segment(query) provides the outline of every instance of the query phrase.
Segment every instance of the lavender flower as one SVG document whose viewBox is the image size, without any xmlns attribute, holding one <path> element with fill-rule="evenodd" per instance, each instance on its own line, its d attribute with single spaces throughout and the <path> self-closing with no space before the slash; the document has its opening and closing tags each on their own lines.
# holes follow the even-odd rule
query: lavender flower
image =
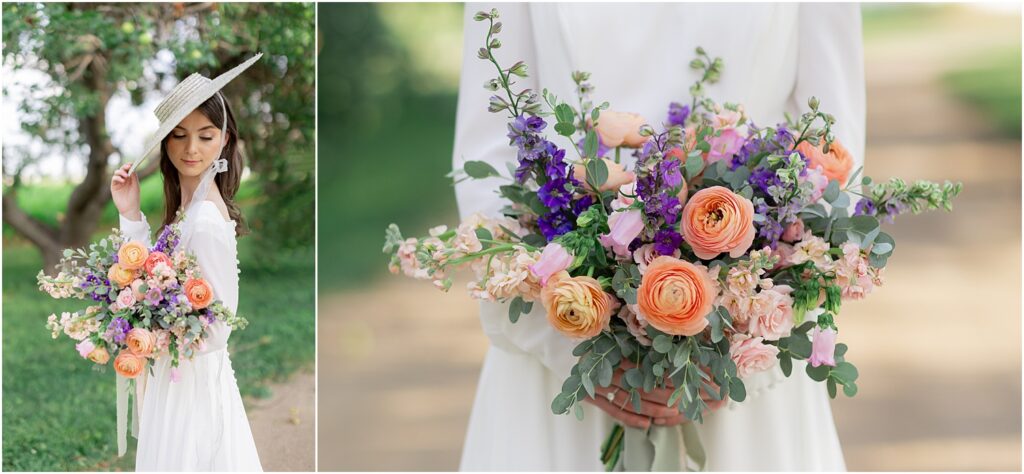
<svg viewBox="0 0 1024 474">
<path fill-rule="evenodd" d="M 669 106 L 668 117 L 667 122 L 668 120 L 669 125 L 676 125 L 681 126 L 685 123 L 691 112 L 689 105 L 682 105 L 676 102 L 672 102 Z"/>
<path fill-rule="evenodd" d="M 112 320 L 107 329 L 104 335 L 108 340 L 111 340 L 119 344 L 124 342 L 127 334 L 131 329 L 131 326 L 128 321 L 121 317 L 117 317 Z"/>
</svg>

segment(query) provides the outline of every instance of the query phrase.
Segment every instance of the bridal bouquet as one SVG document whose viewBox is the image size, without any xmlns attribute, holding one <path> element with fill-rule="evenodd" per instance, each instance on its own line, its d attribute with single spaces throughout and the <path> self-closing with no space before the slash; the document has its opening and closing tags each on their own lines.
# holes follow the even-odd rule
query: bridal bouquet
<svg viewBox="0 0 1024 474">
<path fill-rule="evenodd" d="M 220 319 L 233 328 L 242 329 L 248 322 L 213 298 L 213 290 L 207 281 L 203 279 L 194 257 L 183 249 L 178 249 L 179 226 L 174 224 L 165 226 L 152 249 L 136 241 L 129 241 L 118 231 L 85 249 L 65 249 L 57 276 L 51 277 L 40 271 L 37 277 L 40 288 L 54 298 L 74 298 L 95 302 L 83 310 L 49 317 L 47 325 L 56 339 L 62 332 L 78 343 L 74 346 L 81 356 L 100 366 L 105 365 L 113 358 L 113 367 L 117 374 L 132 380 L 144 371 L 149 360 L 166 354 L 171 357 L 173 367 L 177 367 L 181 357 L 191 358 L 203 347 L 208 326 Z"/>
<path fill-rule="evenodd" d="M 612 383 L 615 371 L 623 369 L 621 404 L 630 403 L 640 412 L 641 394 L 662 386 L 674 390 L 668 404 L 698 423 L 710 404 L 745 400 L 744 377 L 778 367 L 789 377 L 796 360 L 806 360 L 806 376 L 826 384 L 829 396 L 856 394 L 858 371 L 846 358 L 847 346 L 837 342 L 837 318 L 843 301 L 862 298 L 883 283 L 884 268 L 896 244 L 879 226 L 902 213 L 950 207 L 962 185 L 895 180 L 877 183 L 853 170 L 853 157 L 831 131 L 835 120 L 811 97 L 808 112 L 771 128 L 753 124 L 739 104 L 718 104 L 704 95 L 704 86 L 719 79 L 723 64 L 700 48 L 690 65 L 699 75 L 687 103 L 669 103 L 666 121 L 657 130 L 637 114 L 612 111 L 607 102 L 594 106 L 587 72 L 573 73 L 578 98 L 571 105 L 548 91 L 515 90 L 516 78 L 526 77 L 527 65 L 521 62 L 502 68 L 494 56 L 501 27 L 496 10 L 476 14 L 476 20 L 490 22 L 486 41 L 477 56 L 494 64 L 498 75 L 483 86 L 493 92 L 488 110 L 509 115 L 507 136 L 518 157 L 506 176 L 484 161 L 469 161 L 452 176 L 461 179 L 504 178 L 496 190 L 508 203 L 500 217 L 475 215 L 454 228 L 436 227 L 424 238 L 404 238 L 395 224 L 388 227 L 384 252 L 391 256 L 390 269 L 450 289 L 452 271 L 466 266 L 476 272 L 468 290 L 474 298 L 508 303 L 512 322 L 540 303 L 554 329 L 579 342 L 572 354 L 579 358 L 551 405 L 553 413 L 583 415 L 581 402 Z M 691 422 L 678 427 L 653 426 L 648 432 L 616 426 L 604 446 L 601 460 L 609 470 L 682 470 L 688 458 L 703 469 L 703 452 Z M 551 130 L 570 146 L 564 148 L 548 138 Z M 622 154 L 631 152 L 635 165 L 627 170 Z"/>
</svg>

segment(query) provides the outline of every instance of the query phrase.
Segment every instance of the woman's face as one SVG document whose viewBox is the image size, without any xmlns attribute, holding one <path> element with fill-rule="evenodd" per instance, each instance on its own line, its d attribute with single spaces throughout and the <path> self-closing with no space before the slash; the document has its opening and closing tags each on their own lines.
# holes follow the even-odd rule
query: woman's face
<svg viewBox="0 0 1024 474">
<path fill-rule="evenodd" d="M 209 167 L 214 160 L 218 158 L 221 134 L 220 127 L 214 124 L 204 115 L 196 109 L 187 116 L 172 130 L 167 139 L 167 150 L 169 158 L 182 177 L 194 177 L 198 176 Z"/>
</svg>

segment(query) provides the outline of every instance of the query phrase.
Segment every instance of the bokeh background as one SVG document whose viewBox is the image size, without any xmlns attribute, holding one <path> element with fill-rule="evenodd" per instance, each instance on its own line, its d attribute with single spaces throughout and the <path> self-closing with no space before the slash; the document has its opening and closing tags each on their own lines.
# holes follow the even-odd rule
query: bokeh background
<svg viewBox="0 0 1024 474">
<path fill-rule="evenodd" d="M 861 371 L 858 396 L 833 401 L 836 424 L 850 470 L 1021 470 L 1021 20 L 1019 6 L 873 4 L 862 6 L 867 94 L 867 173 L 874 177 L 963 181 L 964 189 L 952 212 L 903 217 L 888 229 L 899 244 L 887 270 L 887 284 L 868 299 L 843 306 L 842 338 Z M 394 221 L 409 235 L 425 234 L 429 226 L 458 220 L 450 181 L 442 177 L 450 170 L 457 85 L 461 60 L 461 4 L 320 4 L 320 117 L 320 194 L 319 467 L 325 470 L 456 470 L 486 341 L 479 327 L 475 303 L 459 288 L 445 295 L 426 283 L 389 275 L 381 251 L 384 226 Z"/>
<path fill-rule="evenodd" d="M 194 71 L 213 78 L 261 50 L 266 56 L 223 90 L 234 108 L 247 165 L 237 198 L 252 233 L 238 240 L 241 279 L 239 312 L 248 318 L 251 326 L 232 335 L 230 353 L 265 470 L 314 470 L 315 384 L 313 374 L 315 347 L 314 187 L 315 123 L 315 8 L 312 3 L 266 4 L 197 3 L 115 4 L 4 3 L 3 8 L 3 470 L 133 470 L 134 439 L 125 457 L 116 458 L 114 374 L 97 372 L 77 355 L 68 339 L 52 341 L 44 323 L 50 313 L 83 308 L 83 302 L 53 300 L 36 288 L 36 272 L 53 261 L 62 248 L 82 246 L 117 227 L 117 212 L 110 201 L 109 184 L 112 168 L 140 154 L 144 141 L 158 126 L 152 110 L 178 81 Z M 162 215 L 162 181 L 153 158 L 142 169 L 142 209 L 155 231 Z"/>
</svg>

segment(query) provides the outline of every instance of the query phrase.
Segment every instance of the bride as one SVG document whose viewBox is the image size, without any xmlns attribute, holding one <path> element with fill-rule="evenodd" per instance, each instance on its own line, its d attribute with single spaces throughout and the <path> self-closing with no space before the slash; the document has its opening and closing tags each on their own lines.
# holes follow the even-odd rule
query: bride
<svg viewBox="0 0 1024 474">
<path fill-rule="evenodd" d="M 203 275 L 212 286 L 215 297 L 233 312 L 238 308 L 238 270 L 236 238 L 243 230 L 241 213 L 233 198 L 239 187 L 243 164 L 238 148 L 238 133 L 231 109 L 219 89 L 259 59 L 259 54 L 214 80 L 194 74 L 177 85 L 154 111 L 162 123 L 142 158 L 160 146 L 160 168 L 164 185 L 165 209 L 162 224 L 167 225 L 181 217 L 180 245 L 195 255 Z M 231 328 L 219 321 L 211 326 L 205 348 L 193 359 L 181 361 L 177 368 L 172 368 L 169 355 L 155 360 L 147 380 L 138 382 L 136 404 L 139 422 L 136 471 L 262 471 L 261 466 L 227 350 Z M 118 169 L 112 178 L 110 191 L 120 215 L 120 229 L 130 239 L 149 243 L 150 227 L 140 209 L 140 192 L 138 175 L 132 172 L 138 163 L 129 163 Z M 119 427 L 119 451 L 124 451 L 123 427 Z"/>
<path fill-rule="evenodd" d="M 689 100 L 688 88 L 696 79 L 687 66 L 697 45 L 725 61 L 721 80 L 706 90 L 712 99 L 738 101 L 759 126 L 782 122 L 786 112 L 796 117 L 810 95 L 819 97 L 822 108 L 836 117 L 835 133 L 863 165 L 865 115 L 860 13 L 856 4 L 753 4 L 741 5 L 669 4 L 516 4 L 500 5 L 502 47 L 495 53 L 509 64 L 523 59 L 530 68 L 530 77 L 521 80 L 519 86 L 539 91 L 541 83 L 559 97 L 575 97 L 572 70 L 591 71 L 595 102 L 610 101 L 613 110 L 638 113 L 657 126 L 664 122 L 669 102 Z M 551 414 L 550 404 L 575 361 L 571 353 L 574 343 L 555 332 L 539 308 L 512 325 L 503 306 L 485 302 L 481 306 L 482 327 L 492 342 L 482 370 L 461 460 L 462 471 L 601 471 L 600 446 L 615 421 L 642 428 L 653 422 L 669 426 L 687 421 L 661 413 L 655 401 L 644 401 L 640 414 L 597 399 L 586 405 L 584 421 Z M 803 366 L 797 365 L 791 378 L 784 377 L 778 368 L 746 379 L 748 400 L 708 413 L 697 428 L 706 448 L 709 470 L 773 471 L 846 470 L 824 385 L 801 375 Z M 487 93 L 480 87 L 494 75 L 494 65 L 475 57 L 488 24 L 472 21 L 475 11 L 489 11 L 493 5 L 465 5 L 464 58 L 459 95 L 453 169 L 461 169 L 465 160 L 484 160 L 501 170 L 517 156 L 504 136 L 505 117 L 487 111 Z M 497 216 L 502 205 L 490 180 L 465 180 L 455 187 L 460 214 L 463 219 L 477 212 Z"/>
</svg>

